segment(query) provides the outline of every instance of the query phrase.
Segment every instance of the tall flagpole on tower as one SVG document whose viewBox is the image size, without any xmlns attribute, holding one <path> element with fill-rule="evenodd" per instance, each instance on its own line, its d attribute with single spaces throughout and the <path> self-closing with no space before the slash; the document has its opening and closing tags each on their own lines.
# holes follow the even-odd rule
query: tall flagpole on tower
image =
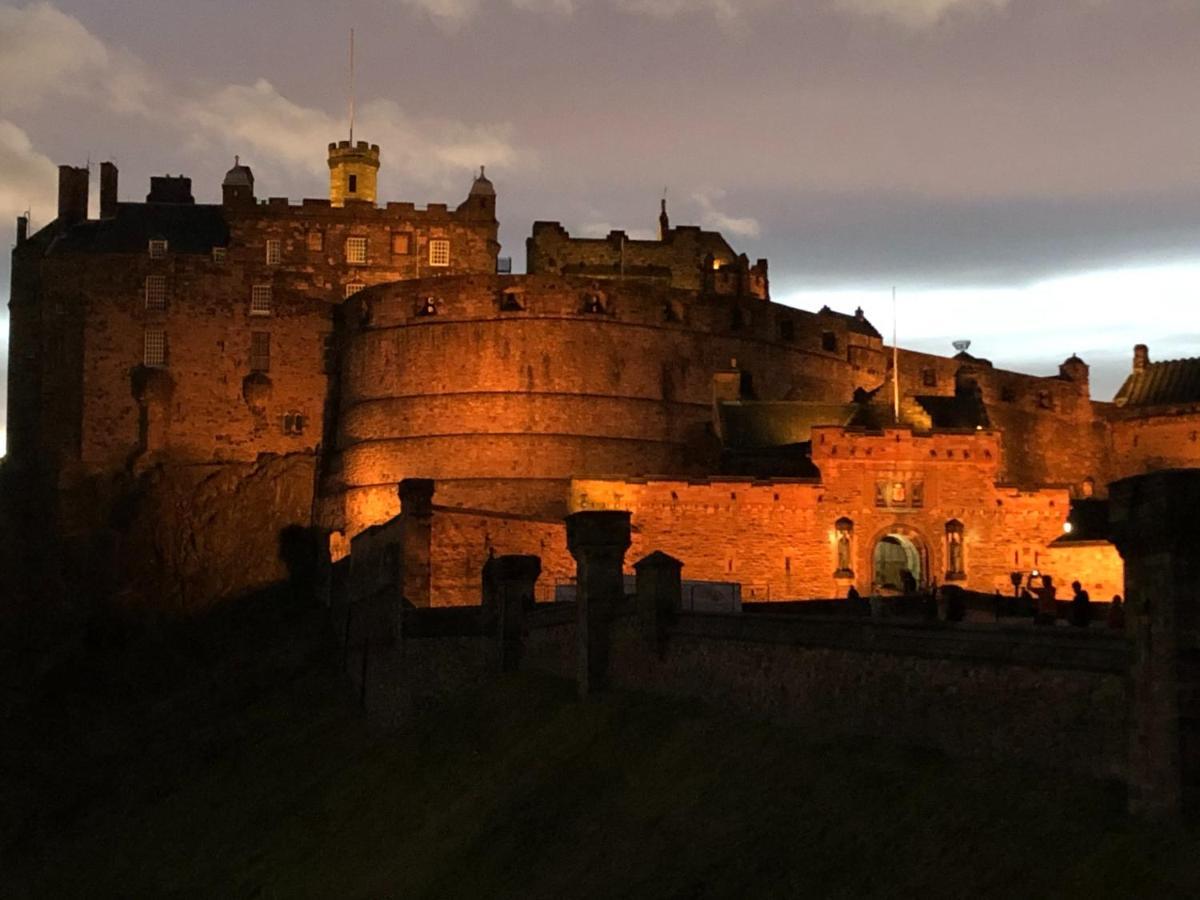
<svg viewBox="0 0 1200 900">
<path fill-rule="evenodd" d="M 355 96 L 354 42 L 354 30 L 353 26 L 350 30 L 349 59 L 349 138 L 351 146 L 353 146 L 354 140 Z"/>
<path fill-rule="evenodd" d="M 894 417 L 895 423 L 899 425 L 900 417 L 900 398 L 897 337 L 897 316 L 896 289 L 893 285 L 892 290 L 893 320 L 893 395 Z"/>
</svg>

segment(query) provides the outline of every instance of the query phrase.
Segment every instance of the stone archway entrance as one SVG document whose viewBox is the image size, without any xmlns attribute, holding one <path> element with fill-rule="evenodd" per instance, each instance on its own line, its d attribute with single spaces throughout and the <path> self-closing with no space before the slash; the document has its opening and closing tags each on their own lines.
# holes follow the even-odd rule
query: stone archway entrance
<svg viewBox="0 0 1200 900">
<path fill-rule="evenodd" d="M 923 543 L 913 534 L 898 529 L 885 532 L 877 539 L 873 552 L 873 583 L 877 589 L 903 591 L 908 580 L 905 573 L 912 574 L 908 587 L 920 588 L 926 581 L 926 556 Z"/>
</svg>

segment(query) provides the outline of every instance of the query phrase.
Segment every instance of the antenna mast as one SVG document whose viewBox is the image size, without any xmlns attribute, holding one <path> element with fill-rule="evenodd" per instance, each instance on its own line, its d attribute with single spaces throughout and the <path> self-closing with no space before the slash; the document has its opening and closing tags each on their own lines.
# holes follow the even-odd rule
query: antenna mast
<svg viewBox="0 0 1200 900">
<path fill-rule="evenodd" d="M 893 321 L 893 395 L 894 417 L 895 422 L 898 426 L 900 420 L 900 398 L 897 339 L 897 319 L 896 290 L 894 285 L 892 289 Z"/>
<path fill-rule="evenodd" d="M 349 59 L 349 138 L 351 146 L 353 146 L 354 140 L 355 96 L 354 42 L 354 30 L 353 26 L 350 30 Z"/>
</svg>

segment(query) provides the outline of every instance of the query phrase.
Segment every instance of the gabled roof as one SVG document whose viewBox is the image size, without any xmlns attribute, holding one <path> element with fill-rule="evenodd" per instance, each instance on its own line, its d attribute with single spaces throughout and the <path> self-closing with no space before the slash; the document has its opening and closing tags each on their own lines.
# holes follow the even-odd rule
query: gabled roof
<svg viewBox="0 0 1200 900">
<path fill-rule="evenodd" d="M 951 396 L 937 395 L 921 395 L 913 398 L 929 415 L 934 429 L 969 429 L 991 427 L 985 404 L 976 393 L 971 392 Z"/>
<path fill-rule="evenodd" d="M 1200 358 L 1186 358 L 1147 364 L 1142 370 L 1131 373 L 1115 396 L 1114 401 L 1118 406 L 1135 407 L 1200 403 Z"/>
<path fill-rule="evenodd" d="M 167 240 L 171 253 L 209 253 L 214 246 L 227 246 L 230 232 L 220 205 L 149 203 L 121 203 L 114 218 L 82 222 L 64 231 L 50 246 L 47 253 L 133 253 L 146 251 L 149 239 Z"/>
<path fill-rule="evenodd" d="M 844 321 L 849 332 L 882 339 L 881 335 L 869 321 L 861 313 L 861 308 L 854 315 L 835 311 L 826 305 L 817 312 L 819 316 L 839 319 Z"/>
</svg>

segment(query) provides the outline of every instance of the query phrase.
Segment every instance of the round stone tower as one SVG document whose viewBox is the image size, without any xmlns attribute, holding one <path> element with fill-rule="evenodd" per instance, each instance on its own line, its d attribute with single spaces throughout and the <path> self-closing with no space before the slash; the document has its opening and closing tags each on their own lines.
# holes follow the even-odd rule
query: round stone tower
<svg viewBox="0 0 1200 900">
<path fill-rule="evenodd" d="M 330 200 L 333 207 L 341 207 L 349 200 L 361 200 L 375 204 L 377 193 L 377 176 L 380 163 L 380 146 L 361 141 L 355 143 L 345 140 L 328 144 L 328 163 L 330 171 Z"/>
</svg>

